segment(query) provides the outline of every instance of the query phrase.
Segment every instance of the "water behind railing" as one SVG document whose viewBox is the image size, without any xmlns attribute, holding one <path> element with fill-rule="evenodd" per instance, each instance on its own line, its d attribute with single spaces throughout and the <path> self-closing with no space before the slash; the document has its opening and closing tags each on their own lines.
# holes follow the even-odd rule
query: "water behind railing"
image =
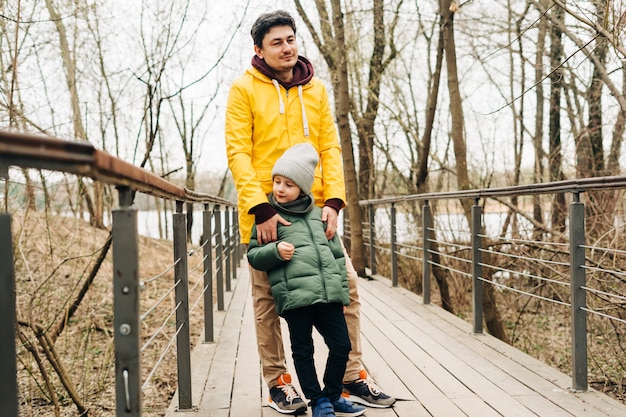
<svg viewBox="0 0 626 417">
<path fill-rule="evenodd" d="M 138 235 L 151 238 L 158 239 L 173 240 L 172 217 L 173 213 L 169 211 L 143 210 L 137 210 L 137 221 Z M 193 222 L 191 230 L 191 240 L 192 244 L 200 244 L 203 230 L 203 213 L 201 209 L 193 211 Z M 66 217 L 79 217 L 85 220 L 89 217 L 87 212 L 81 215 L 66 211 L 59 214 Z M 108 215 L 103 218 L 105 227 L 109 228 L 111 225 L 111 219 Z M 224 231 L 224 226 L 222 222 L 222 231 Z"/>
</svg>

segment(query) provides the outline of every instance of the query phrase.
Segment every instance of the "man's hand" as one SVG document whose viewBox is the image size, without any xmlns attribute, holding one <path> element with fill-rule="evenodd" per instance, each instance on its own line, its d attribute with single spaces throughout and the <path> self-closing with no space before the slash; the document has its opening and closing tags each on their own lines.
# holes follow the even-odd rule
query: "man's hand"
<svg viewBox="0 0 626 417">
<path fill-rule="evenodd" d="M 291 244 L 287 242 L 283 241 L 282 241 L 277 244 L 277 246 L 278 252 L 282 259 L 289 261 L 293 256 L 295 249 L 295 247 Z"/>
<path fill-rule="evenodd" d="M 257 239 L 259 246 L 267 243 L 272 242 L 277 240 L 277 227 L 278 223 L 287 226 L 291 225 L 291 223 L 283 218 L 279 214 L 275 214 L 275 215 L 266 221 L 262 223 L 256 225 L 257 231 Z"/>
<path fill-rule="evenodd" d="M 336 210 L 328 206 L 324 206 L 322 210 L 322 216 L 321 220 L 327 224 L 326 231 L 325 233 L 328 240 L 331 240 L 335 235 L 337 228 L 338 214 Z"/>
</svg>

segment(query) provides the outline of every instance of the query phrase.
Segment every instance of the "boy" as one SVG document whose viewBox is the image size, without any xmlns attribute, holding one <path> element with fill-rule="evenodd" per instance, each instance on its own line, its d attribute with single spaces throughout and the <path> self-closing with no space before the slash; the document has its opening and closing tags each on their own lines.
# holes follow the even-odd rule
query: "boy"
<svg viewBox="0 0 626 417">
<path fill-rule="evenodd" d="M 351 346 L 343 310 L 350 302 L 343 248 L 336 234 L 330 241 L 326 238 L 325 225 L 321 219 L 321 208 L 315 205 L 310 192 L 319 158 L 317 150 L 308 142 L 291 146 L 276 162 L 272 171 L 273 190 L 268 196 L 270 204 L 290 225 L 278 224 L 278 241 L 262 245 L 257 239 L 257 229 L 253 227 L 248 253 L 248 260 L 255 269 L 267 271 L 272 293 L 278 314 L 285 318 L 289 328 L 292 353 L 297 375 L 304 394 L 311 402 L 314 417 L 349 416 L 359 416 L 365 413 L 365 407 L 353 403 L 341 396 L 343 386 L 342 381 Z M 330 349 L 323 378 L 324 388 L 320 386 L 314 364 L 312 330 L 314 325 Z"/>
</svg>

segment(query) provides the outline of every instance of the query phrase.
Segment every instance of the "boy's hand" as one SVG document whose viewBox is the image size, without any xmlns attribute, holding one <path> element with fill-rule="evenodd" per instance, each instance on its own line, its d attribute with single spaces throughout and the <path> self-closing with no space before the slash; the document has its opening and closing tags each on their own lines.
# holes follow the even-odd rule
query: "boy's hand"
<svg viewBox="0 0 626 417">
<path fill-rule="evenodd" d="M 287 242 L 282 241 L 277 244 L 277 246 L 278 252 L 282 259 L 286 260 L 287 261 L 291 260 L 292 257 L 295 249 L 293 245 Z"/>
</svg>

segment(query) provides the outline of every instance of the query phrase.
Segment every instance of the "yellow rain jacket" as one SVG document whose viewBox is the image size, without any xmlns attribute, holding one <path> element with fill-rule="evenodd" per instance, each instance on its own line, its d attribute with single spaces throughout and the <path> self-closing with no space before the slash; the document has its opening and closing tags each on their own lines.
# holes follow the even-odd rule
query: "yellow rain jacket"
<svg viewBox="0 0 626 417">
<path fill-rule="evenodd" d="M 309 142 L 319 151 L 320 161 L 316 169 L 312 192 L 316 205 L 323 206 L 324 202 L 332 198 L 337 198 L 345 202 L 345 188 L 340 145 L 325 86 L 320 80 L 314 77 L 306 84 L 293 86 L 287 90 L 275 80 L 271 79 L 255 68 L 250 68 L 233 83 L 229 94 L 225 119 L 225 129 L 226 149 L 229 167 L 233 176 L 238 194 L 239 225 L 242 243 L 248 244 L 255 218 L 249 211 L 257 205 L 268 202 L 267 194 L 273 190 L 271 174 L 274 163 L 289 147 L 302 142 Z"/>
</svg>

